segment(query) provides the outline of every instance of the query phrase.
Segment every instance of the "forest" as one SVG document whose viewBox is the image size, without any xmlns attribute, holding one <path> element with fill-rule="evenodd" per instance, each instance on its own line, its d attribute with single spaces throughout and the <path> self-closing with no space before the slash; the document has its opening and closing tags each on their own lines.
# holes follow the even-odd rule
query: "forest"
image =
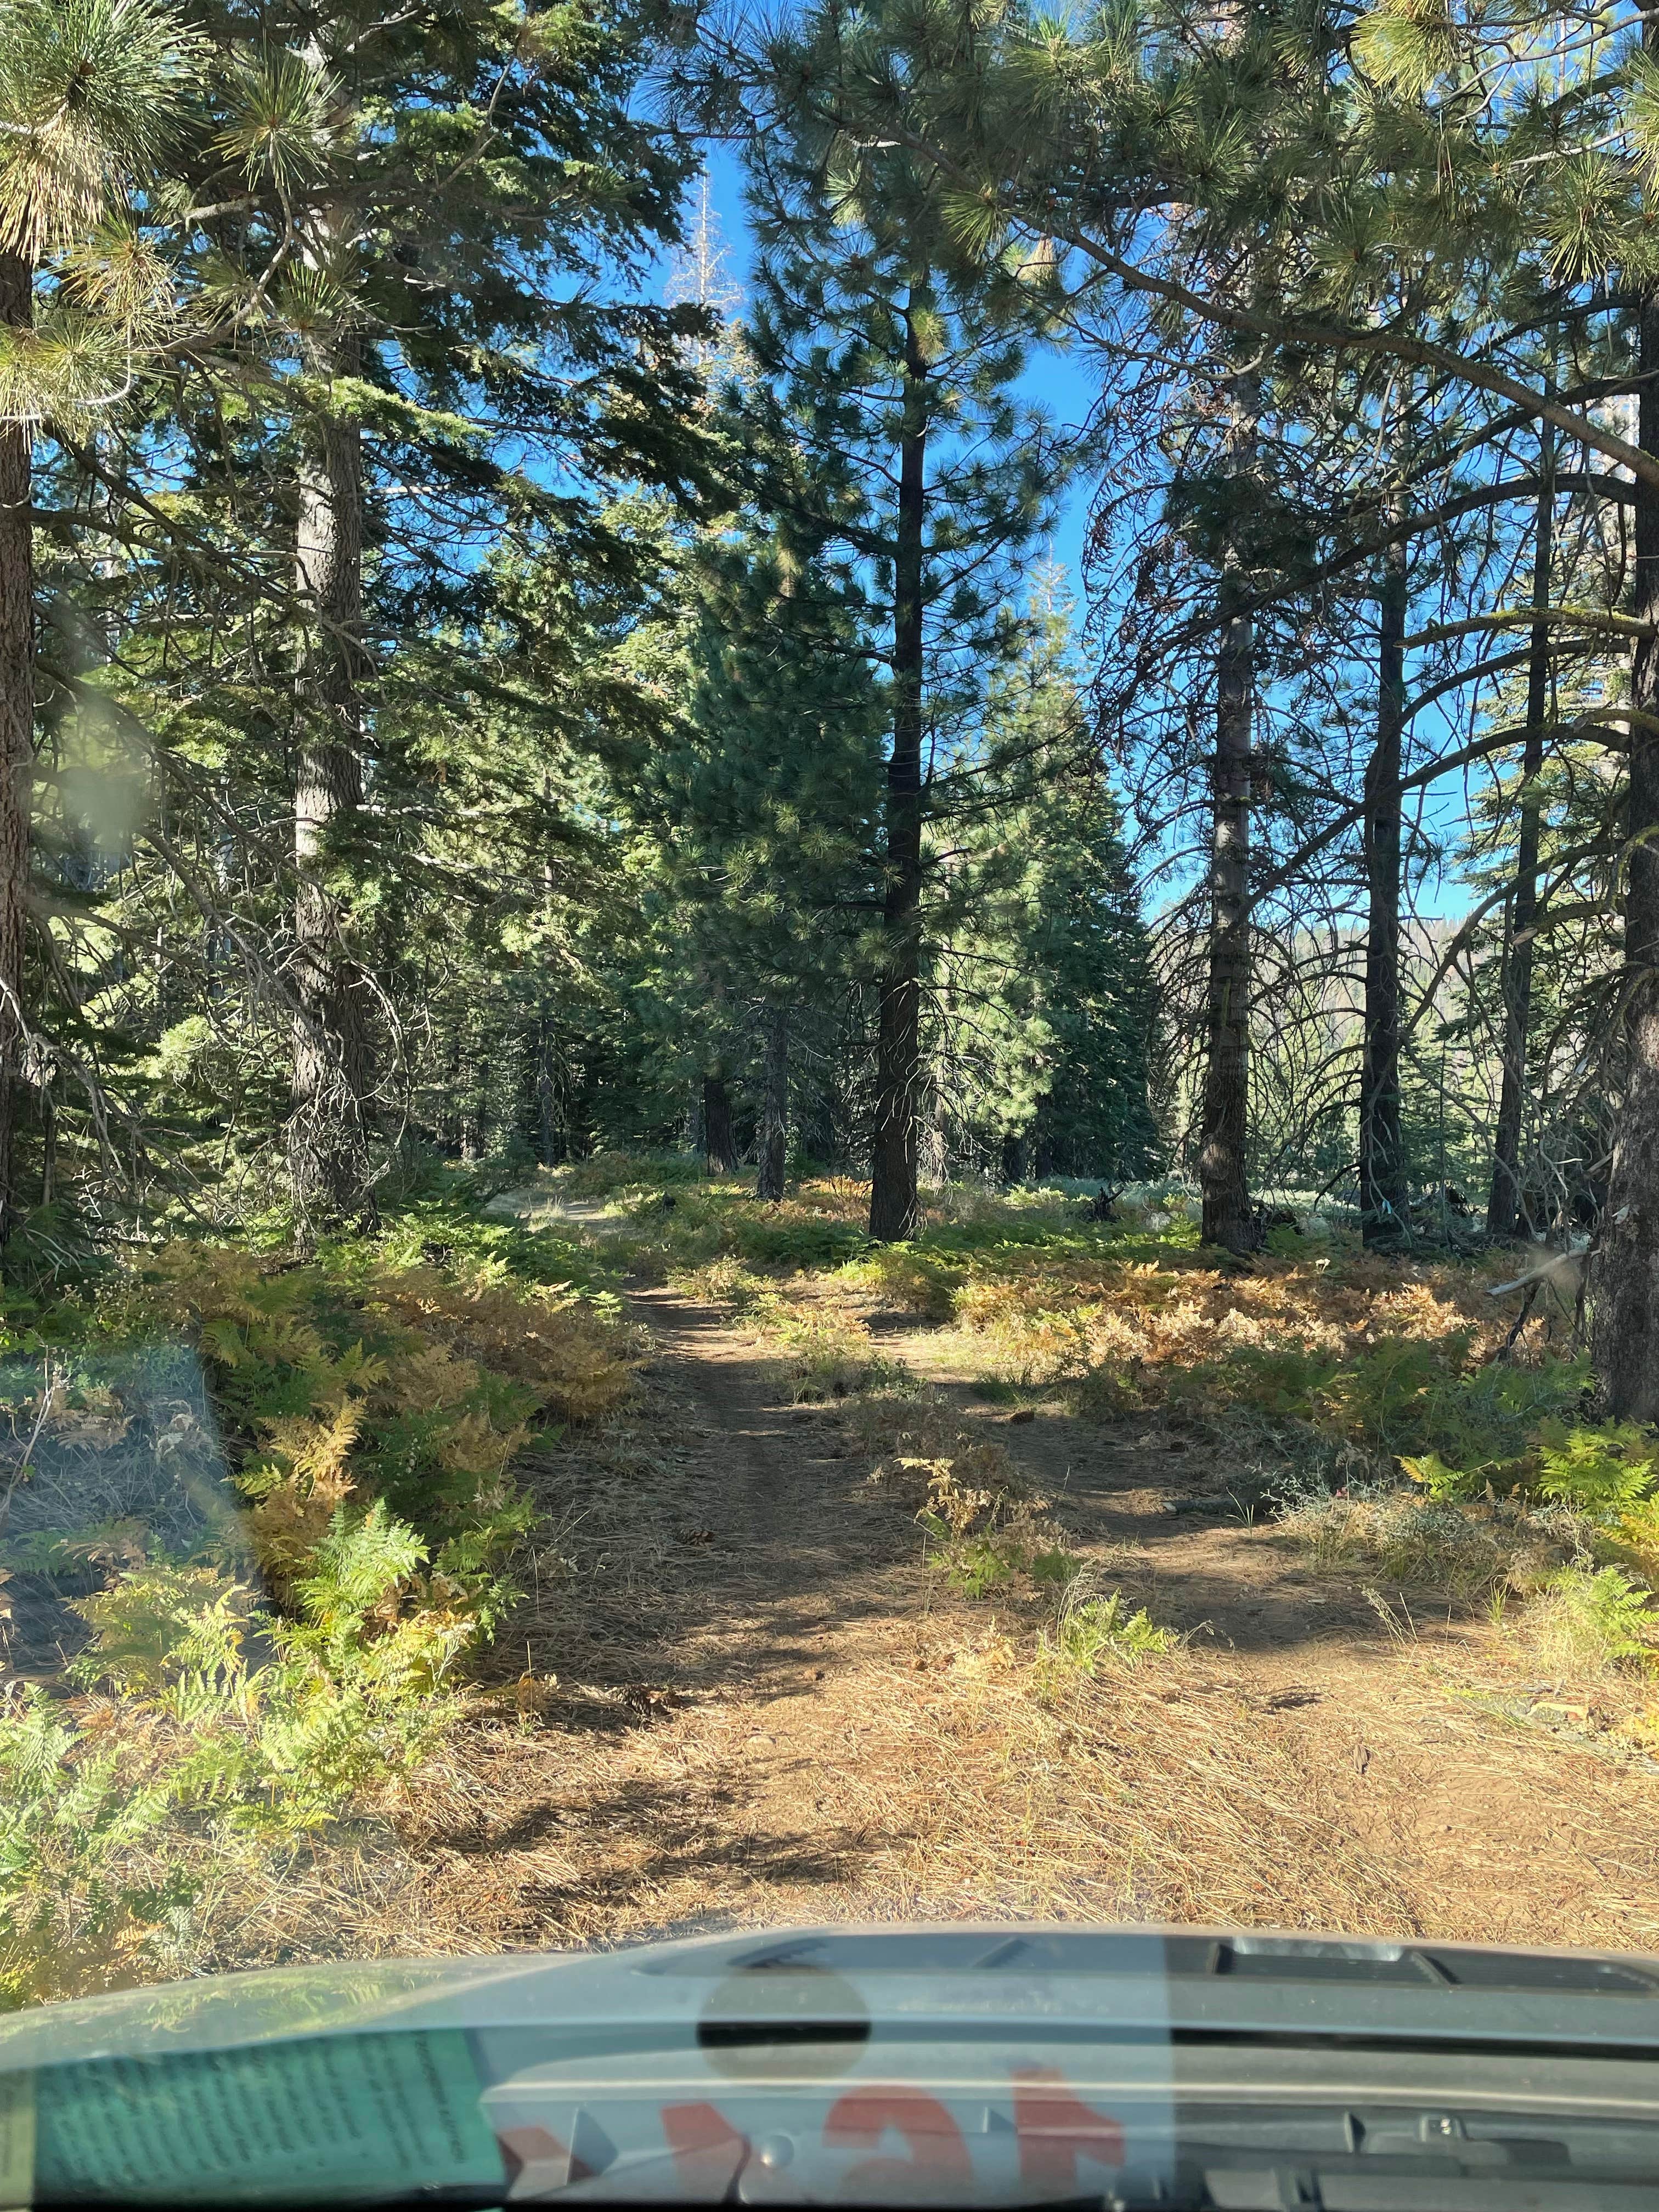
<svg viewBox="0 0 1659 2212">
<path fill-rule="evenodd" d="M 910 1561 L 893 1633 L 949 1635 L 968 1721 L 883 1705 L 896 1768 L 959 1741 L 904 1844 L 836 1844 L 836 1910 L 891 1899 L 1502 1933 L 1522 1879 L 1498 1850 L 1472 1890 L 1401 1887 L 1408 1851 L 1347 1806 L 1338 1737 L 1291 1720 L 1310 1668 L 1380 1741 L 1406 1666 L 1525 1738 L 1516 1802 L 1596 1799 L 1635 1891 L 1559 1909 L 1565 1936 L 1645 1943 L 1656 1862 L 1641 1821 L 1659 1730 L 1659 15 L 1597 0 L 1116 0 L 1048 16 L 1002 0 L 0 0 L 0 1991 L 14 2004 L 141 1976 L 393 1944 L 416 1899 L 436 1942 L 607 1940 L 693 1913 L 795 1910 L 799 1881 L 705 1893 L 679 1856 L 724 1658 L 676 1644 L 678 1575 L 714 1615 L 750 1603 L 716 1555 L 786 1544 L 860 1470 L 867 1520 L 842 1565 Z M 927 1823 L 970 1771 L 988 1698 L 1011 1759 L 1094 1760 L 1075 1791 L 1147 1807 L 1131 1871 L 1092 1873 L 1059 1784 L 1024 1891 L 1006 1889 L 1012 1796 L 985 1778 L 970 1867 Z M 706 1488 L 687 1492 L 681 1447 L 784 1407 L 818 1439 Z M 489 1844 L 488 1808 L 558 1773 L 565 1859 Z M 1262 1720 L 1183 1784 L 1170 1744 L 1224 1691 Z M 1350 1592 L 1340 1656 L 1311 1657 L 1288 1625 L 1322 1576 Z M 1086 1508 L 1060 1495 L 1114 1451 L 1136 1506 Z M 625 1771 L 636 1813 L 633 1863 L 594 1811 Z M 857 1586 L 838 1694 L 898 1662 L 856 1642 Z M 1330 1861 L 1309 1802 L 1359 1838 Z M 1212 1682 L 1200 1630 L 1247 1656 Z"/>
</svg>

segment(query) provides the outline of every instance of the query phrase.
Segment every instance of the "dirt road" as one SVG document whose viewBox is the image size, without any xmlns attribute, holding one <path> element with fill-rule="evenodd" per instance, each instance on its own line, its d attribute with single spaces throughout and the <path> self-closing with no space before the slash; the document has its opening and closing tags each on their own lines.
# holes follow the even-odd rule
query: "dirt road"
<svg viewBox="0 0 1659 2212">
<path fill-rule="evenodd" d="M 1187 1635 L 1181 1654 L 1043 1690 L 1030 1676 L 1029 1624 L 948 1595 L 925 1561 L 913 1504 L 876 1485 L 842 1410 L 789 1406 L 766 1347 L 708 1311 L 655 1290 L 632 1301 L 653 1341 L 642 1408 L 624 1428 L 531 1469 L 550 1521 L 532 1598 L 501 1640 L 500 1699 L 421 1796 L 413 1831 L 423 1941 L 441 1949 L 589 1942 L 776 1920 L 1042 1912 L 1100 1918 L 1167 1917 L 1647 1948 L 1659 1945 L 1659 1776 L 1608 1746 L 1523 1723 L 1480 1685 L 1481 1627 L 1429 1613 L 1407 1593 L 1371 1593 L 1316 1575 L 1286 1537 L 1241 1519 L 1227 1501 L 1228 1474 L 1161 1431 L 1093 1426 L 1050 1407 L 1018 1421 L 974 1400 L 945 1332 L 908 1330 L 891 1346 L 969 1421 L 986 1422 L 1056 1507 L 1096 1574 Z"/>
</svg>

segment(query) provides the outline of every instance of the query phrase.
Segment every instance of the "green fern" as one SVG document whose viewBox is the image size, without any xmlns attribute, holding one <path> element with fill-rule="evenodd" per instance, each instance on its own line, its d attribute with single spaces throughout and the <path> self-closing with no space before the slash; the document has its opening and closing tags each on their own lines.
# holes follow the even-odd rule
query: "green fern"
<svg viewBox="0 0 1659 2212">
<path fill-rule="evenodd" d="M 1598 1517 L 1631 1512 L 1653 1491 L 1659 1471 L 1659 1440 L 1628 1422 L 1569 1427 L 1559 1423 L 1547 1424 L 1540 1431 L 1538 1488 L 1543 1496 Z"/>
</svg>

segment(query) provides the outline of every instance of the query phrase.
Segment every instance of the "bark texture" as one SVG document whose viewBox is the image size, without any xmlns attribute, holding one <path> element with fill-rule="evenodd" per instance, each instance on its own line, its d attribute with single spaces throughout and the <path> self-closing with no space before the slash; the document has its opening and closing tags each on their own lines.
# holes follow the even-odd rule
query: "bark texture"
<svg viewBox="0 0 1659 2212">
<path fill-rule="evenodd" d="M 1377 720 L 1376 738 L 1365 775 L 1364 832 L 1368 897 L 1358 1157 L 1362 1234 L 1368 1247 L 1395 1248 L 1410 1237 L 1410 1216 L 1401 1132 L 1400 939 L 1402 746 L 1405 710 L 1404 659 L 1408 601 L 1407 547 L 1403 539 L 1386 551 L 1379 597 Z"/>
<path fill-rule="evenodd" d="M 703 1076 L 702 1103 L 706 1163 L 709 1175 L 732 1173 L 737 1164 L 732 1131 L 731 1103 L 723 1074 L 716 1072 Z"/>
<path fill-rule="evenodd" d="M 361 436 L 356 424 L 324 416 L 299 478 L 295 589 L 307 611 L 309 634 L 300 687 L 300 738 L 295 769 L 295 854 L 298 879 L 295 908 L 293 1109 L 289 1127 L 290 1173 L 301 1222 L 316 1227 L 372 1218 L 368 1138 L 375 1074 L 367 991 L 346 941 L 347 902 L 341 889 L 354 822 L 362 804 L 362 730 L 363 495 Z"/>
<path fill-rule="evenodd" d="M 1549 627 L 1540 621 L 1532 626 L 1529 641 L 1527 732 L 1523 748 L 1516 868 L 1508 913 L 1504 974 L 1504 1034 L 1502 1076 L 1487 1223 L 1489 1235 L 1511 1237 L 1523 1224 L 1521 1144 L 1531 1008 L 1534 945 L 1538 918 L 1539 848 L 1541 798 L 1537 781 L 1543 764 L 1546 725 L 1549 711 Z M 1540 487 L 1535 520 L 1533 605 L 1541 610 L 1549 605 L 1553 574 L 1554 430 L 1546 422 L 1540 431 Z"/>
<path fill-rule="evenodd" d="M 542 1165 L 556 1165 L 568 1156 L 568 1116 L 566 1105 L 565 1073 L 556 1017 L 550 1002 L 544 999 L 538 1009 L 534 1068 L 534 1107 L 538 1136 L 538 1159 Z"/>
<path fill-rule="evenodd" d="M 1625 1078 L 1606 1208 L 1590 1268 L 1591 1351 L 1603 1416 L 1645 1422 L 1659 1419 L 1659 638 L 1639 638 L 1632 659 L 1624 926 Z M 1659 496 L 1639 481 L 1634 485 L 1635 566 L 1634 613 L 1659 628 Z M 1659 455 L 1659 301 L 1650 295 L 1640 309 L 1639 443 L 1645 452 Z M 1656 25 L 1649 21 L 1644 37 L 1650 52 L 1656 45 Z"/>
<path fill-rule="evenodd" d="M 908 319 L 895 556 L 893 663 L 895 720 L 887 774 L 883 969 L 879 981 L 878 1055 L 872 1167 L 870 1234 L 879 1241 L 903 1240 L 919 1227 L 917 1113 L 919 1105 L 922 865 L 922 762 L 924 661 L 924 539 L 926 514 L 927 370 L 913 313 Z"/>
<path fill-rule="evenodd" d="M 1254 626 L 1249 614 L 1236 611 L 1241 591 L 1231 550 L 1224 562 L 1209 885 L 1211 904 L 1205 1074 L 1198 1163 L 1204 1241 L 1243 1253 L 1255 1242 L 1247 1173 L 1249 1019 L 1251 974 L 1251 930 L 1249 888 L 1254 674 Z"/>
<path fill-rule="evenodd" d="M 17 1133 L 24 1093 L 23 1063 L 27 1027 L 24 995 L 26 936 L 33 774 L 34 654 L 31 433 L 27 424 L 0 422 L 0 1243 L 9 1235 L 19 1212 Z M 32 319 L 32 271 L 22 256 L 0 252 L 0 322 L 16 329 Z"/>
<path fill-rule="evenodd" d="M 779 1004 L 766 1010 L 763 1054 L 763 1099 L 757 1196 L 763 1200 L 778 1201 L 785 1195 L 788 1117 L 789 1015 L 787 1006 Z"/>
</svg>

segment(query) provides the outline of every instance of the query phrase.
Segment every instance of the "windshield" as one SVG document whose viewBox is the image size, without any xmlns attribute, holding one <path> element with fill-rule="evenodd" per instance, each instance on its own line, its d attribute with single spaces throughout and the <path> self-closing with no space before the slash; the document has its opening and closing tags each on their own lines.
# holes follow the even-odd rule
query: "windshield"
<svg viewBox="0 0 1659 2212">
<path fill-rule="evenodd" d="M 1126 0 L 1047 15 L 1000 1 L 0 0 L 0 2199 L 524 2197 L 1384 2202 L 1394 2187 L 1647 2186 L 1659 1701 L 1659 13 L 1418 0 Z"/>
<path fill-rule="evenodd" d="M 309 1970 L 234 1978 L 180 2004 L 178 1987 L 19 2017 L 0 2038 L 0 2100 L 12 2202 L 386 2205 L 418 2203 L 805 2203 L 1281 2207 L 1286 2172 L 1301 2206 L 1650 2203 L 1659 2118 L 1652 2083 L 1659 1971 L 1593 1958 L 1306 1938 L 1113 1933 L 1029 1923 L 748 1935 L 471 1966 Z"/>
</svg>

